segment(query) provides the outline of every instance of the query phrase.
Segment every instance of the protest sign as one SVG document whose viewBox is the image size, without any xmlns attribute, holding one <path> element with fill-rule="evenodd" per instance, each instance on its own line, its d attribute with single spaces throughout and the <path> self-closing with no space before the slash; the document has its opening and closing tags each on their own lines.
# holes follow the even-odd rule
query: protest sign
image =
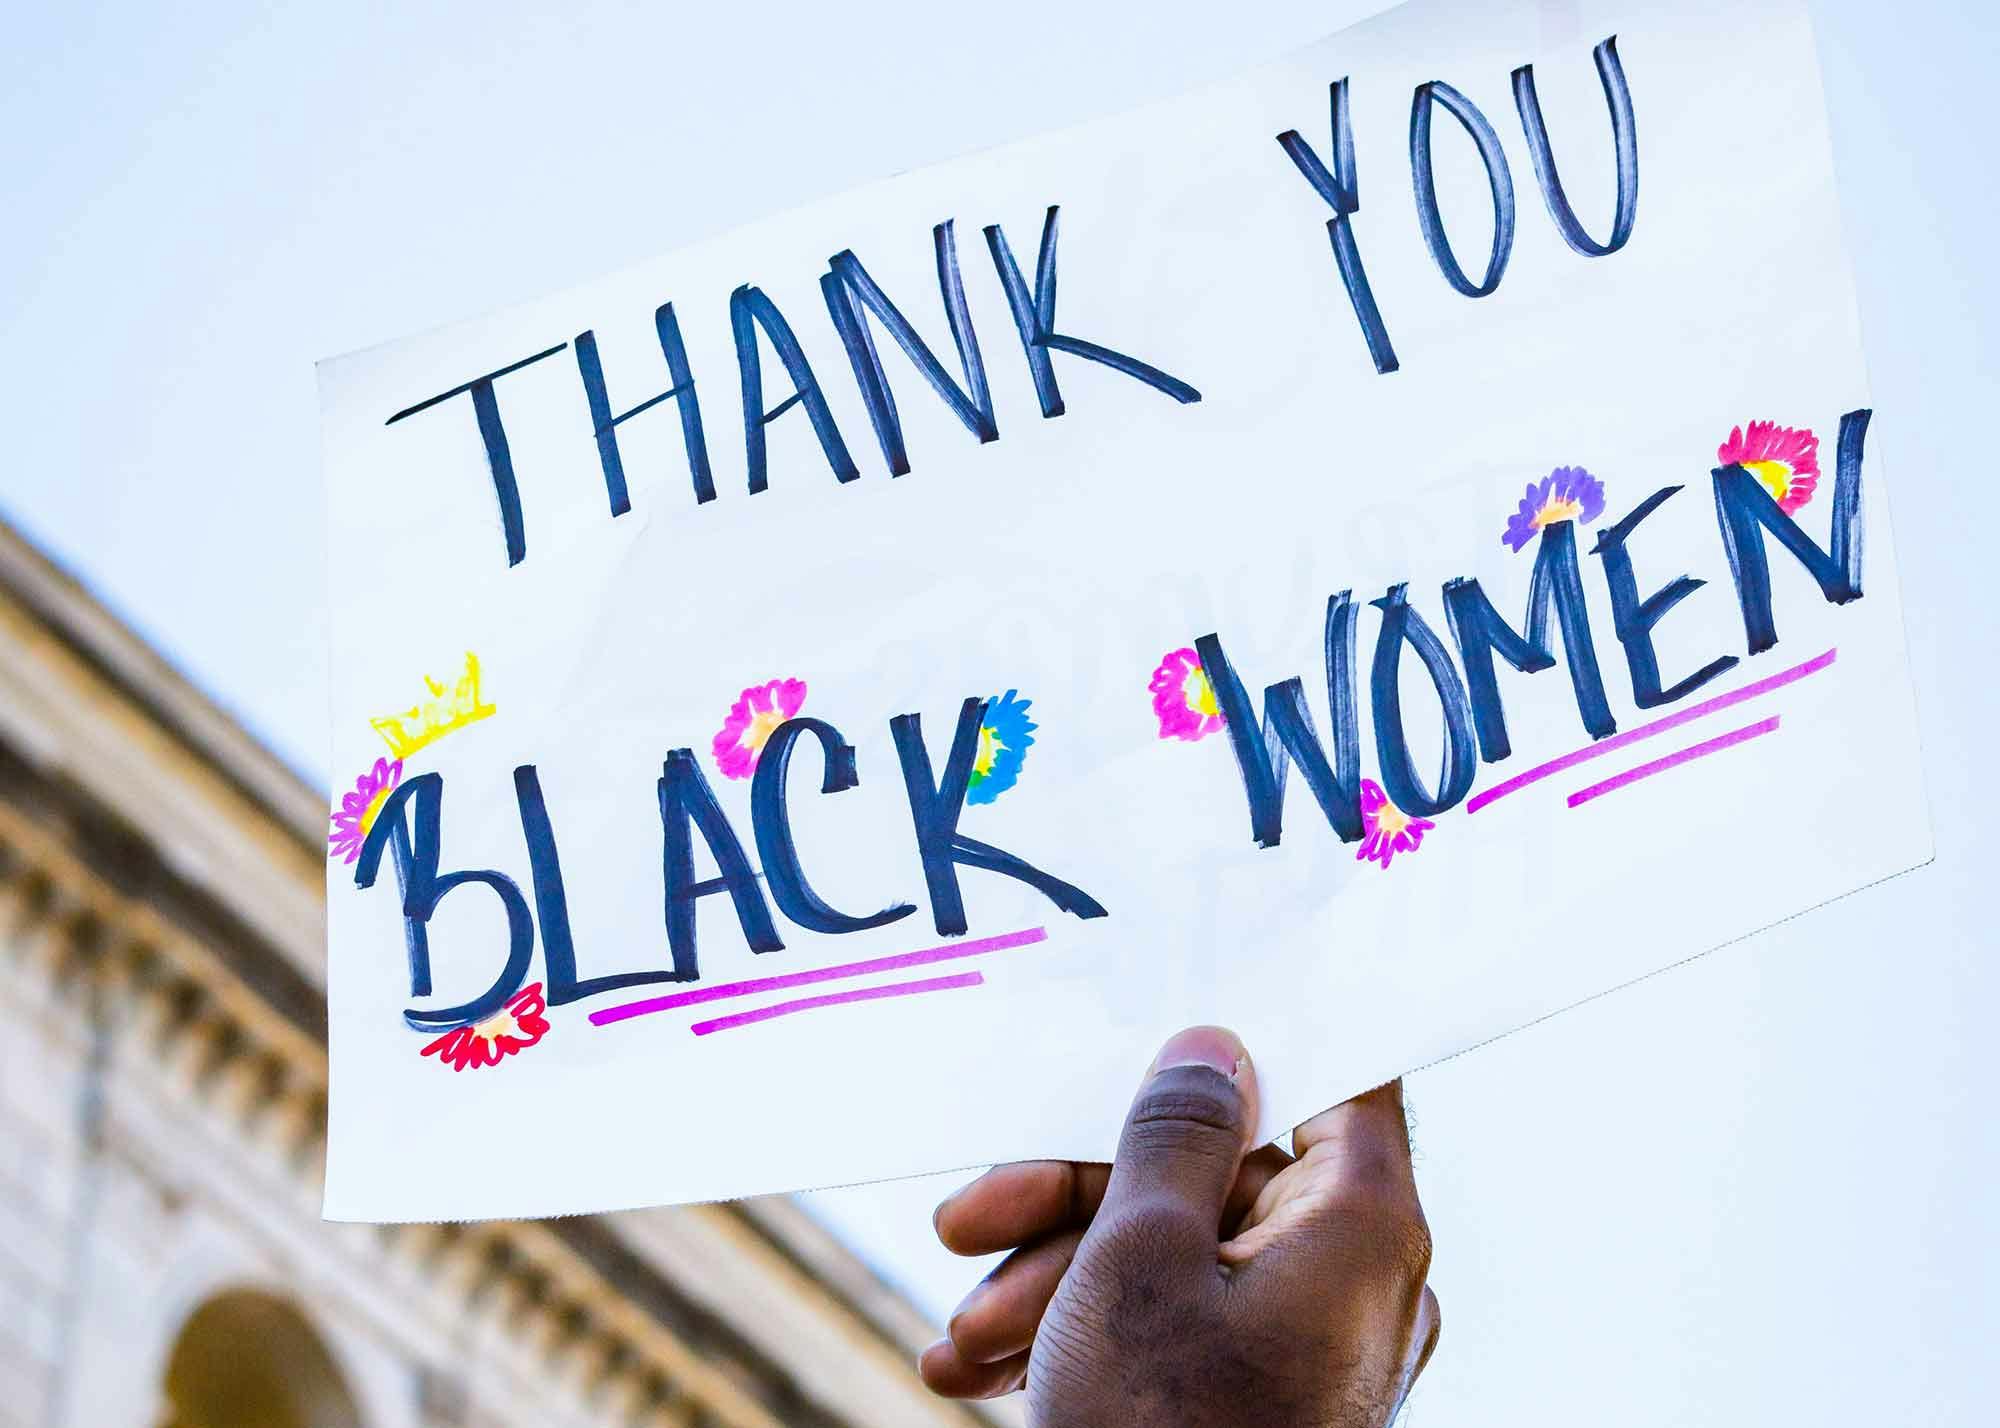
<svg viewBox="0 0 2000 1428">
<path fill-rule="evenodd" d="M 322 365 L 333 562 L 335 791 L 329 846 L 331 1105 L 327 1214 L 376 1220 L 546 1215 L 844 1183 L 1030 1156 L 1107 1158 L 1134 1081 L 1164 1035 L 1191 1021 L 1231 1024 L 1258 1058 L 1266 1130 L 1924 861 L 1930 852 L 1880 447 L 1895 414 L 1871 412 L 1810 29 L 1798 1 L 1587 0 L 1575 6 L 1424 0 L 1217 89 L 840 195 L 547 299 Z"/>
</svg>

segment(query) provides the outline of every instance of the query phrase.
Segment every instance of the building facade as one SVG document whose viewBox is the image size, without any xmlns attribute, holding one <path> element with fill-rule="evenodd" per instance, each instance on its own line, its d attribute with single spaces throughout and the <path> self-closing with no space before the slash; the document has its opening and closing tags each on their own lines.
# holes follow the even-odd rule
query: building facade
<svg viewBox="0 0 2000 1428">
<path fill-rule="evenodd" d="M 911 1362 L 928 1335 L 921 1317 L 785 1198 L 544 1222 L 378 1227 L 326 1224 L 319 1217 L 325 1103 L 324 802 L 16 533 L 0 524 L 0 1428 L 961 1428 L 1018 1421 L 1013 1409 L 947 1405 L 922 1391 Z"/>
</svg>

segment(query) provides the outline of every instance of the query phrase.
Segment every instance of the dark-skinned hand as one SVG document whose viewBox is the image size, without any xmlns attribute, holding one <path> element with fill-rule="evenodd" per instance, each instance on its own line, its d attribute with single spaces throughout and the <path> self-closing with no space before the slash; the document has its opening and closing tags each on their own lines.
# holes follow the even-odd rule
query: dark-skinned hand
<svg viewBox="0 0 2000 1428">
<path fill-rule="evenodd" d="M 1291 1156 L 1271 1145 L 1252 1150 L 1258 1092 L 1249 1056 L 1233 1033 L 1196 1027 L 1172 1037 L 1149 1070 L 1128 1116 L 1113 1165 L 1041 1161 L 997 1167 L 944 1201 L 934 1219 L 941 1242 L 960 1255 L 1012 1252 L 960 1305 L 944 1339 L 923 1353 L 919 1372 L 935 1393 L 956 1398 L 991 1398 L 1026 1388 L 1029 1421 L 1039 1428 L 1380 1428 L 1390 1422 L 1437 1344 L 1438 1302 L 1426 1284 L 1431 1242 L 1415 1188 L 1399 1081 L 1322 1113 L 1294 1130 Z"/>
</svg>

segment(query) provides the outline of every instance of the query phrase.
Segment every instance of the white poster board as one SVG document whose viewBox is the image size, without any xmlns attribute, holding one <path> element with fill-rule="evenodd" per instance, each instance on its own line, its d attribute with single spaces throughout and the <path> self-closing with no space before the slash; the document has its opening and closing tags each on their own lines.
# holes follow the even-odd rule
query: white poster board
<svg viewBox="0 0 2000 1428">
<path fill-rule="evenodd" d="M 322 364 L 333 567 L 335 788 L 329 842 L 331 1109 L 326 1213 L 366 1221 L 549 1215 L 837 1184 L 1031 1156 L 1108 1157 L 1134 1078 L 1167 1032 L 1203 1020 L 1236 1028 L 1256 1055 L 1270 1134 L 1327 1104 L 1923 862 L 1931 855 L 1879 443 L 1870 411 L 1810 29 L 1800 3 L 1418 1 L 1231 85 L 855 191 L 538 302 Z"/>
</svg>

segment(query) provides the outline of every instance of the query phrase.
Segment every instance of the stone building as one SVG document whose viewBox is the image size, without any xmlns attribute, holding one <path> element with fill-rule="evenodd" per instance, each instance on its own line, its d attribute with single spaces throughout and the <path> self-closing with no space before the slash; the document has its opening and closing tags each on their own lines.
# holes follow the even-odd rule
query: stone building
<svg viewBox="0 0 2000 1428">
<path fill-rule="evenodd" d="M 921 1318 L 791 1202 L 781 1199 L 545 1222 L 379 1228 L 325 1224 L 318 1215 L 325 1101 L 322 800 L 18 535 L 0 524 L 0 1428 L 921 1428 L 1016 1421 L 1007 1410 L 974 1410 L 929 1399 L 910 1366 L 926 1335 Z"/>
</svg>

